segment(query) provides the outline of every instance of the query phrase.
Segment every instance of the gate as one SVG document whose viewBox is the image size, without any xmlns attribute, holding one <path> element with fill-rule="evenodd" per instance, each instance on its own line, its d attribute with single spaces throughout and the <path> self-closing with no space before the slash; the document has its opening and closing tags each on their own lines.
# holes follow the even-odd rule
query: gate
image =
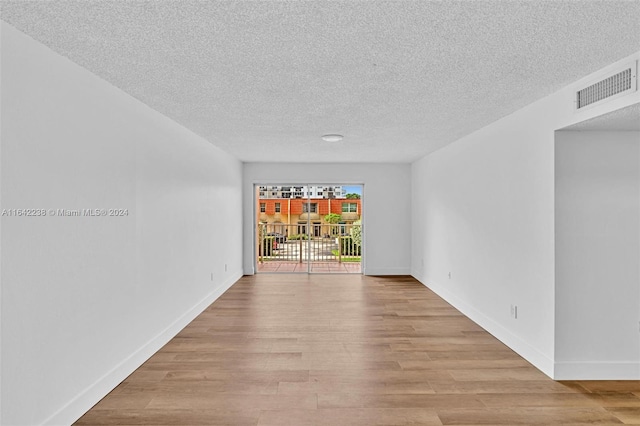
<svg viewBox="0 0 640 426">
<path fill-rule="evenodd" d="M 306 222 L 298 224 L 262 223 L 257 224 L 257 272 L 342 273 L 361 273 L 362 247 L 362 228 L 360 224 L 336 224 L 310 223 Z"/>
</svg>

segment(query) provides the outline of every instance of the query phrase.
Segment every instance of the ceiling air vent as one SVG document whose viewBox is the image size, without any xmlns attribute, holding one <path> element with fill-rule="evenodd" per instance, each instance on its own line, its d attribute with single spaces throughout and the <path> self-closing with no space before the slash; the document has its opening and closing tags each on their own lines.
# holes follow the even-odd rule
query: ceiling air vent
<svg viewBox="0 0 640 426">
<path fill-rule="evenodd" d="M 636 90 L 636 81 L 635 62 L 634 64 L 625 67 L 622 71 L 594 83 L 576 92 L 576 109 L 579 110 L 588 106 L 617 95 Z"/>
</svg>

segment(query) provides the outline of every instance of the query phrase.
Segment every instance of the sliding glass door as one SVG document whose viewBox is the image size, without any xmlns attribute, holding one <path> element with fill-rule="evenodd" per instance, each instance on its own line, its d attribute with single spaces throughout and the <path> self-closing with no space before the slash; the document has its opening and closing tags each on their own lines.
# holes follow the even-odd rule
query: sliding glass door
<svg viewBox="0 0 640 426">
<path fill-rule="evenodd" d="M 256 269 L 258 273 L 361 273 L 362 255 L 362 185 L 308 184 L 255 185 L 256 205 L 256 225 L 255 229 L 256 255 Z"/>
</svg>

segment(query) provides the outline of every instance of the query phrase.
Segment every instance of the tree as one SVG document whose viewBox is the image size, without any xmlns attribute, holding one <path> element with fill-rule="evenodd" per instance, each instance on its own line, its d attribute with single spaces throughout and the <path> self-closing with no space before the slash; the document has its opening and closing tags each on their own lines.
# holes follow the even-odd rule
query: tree
<svg viewBox="0 0 640 426">
<path fill-rule="evenodd" d="M 341 215 L 333 213 L 330 213 L 324 216 L 325 223 L 326 222 L 330 224 L 338 224 L 342 219 Z M 330 229 L 330 233 L 331 235 L 335 235 L 339 234 L 339 226 L 331 226 Z"/>
<path fill-rule="evenodd" d="M 346 195 L 346 199 L 359 199 L 361 198 L 360 194 L 354 193 L 349 193 L 347 194 Z"/>
<path fill-rule="evenodd" d="M 331 213 L 326 215 L 325 214 L 324 221 L 330 224 L 335 224 L 339 223 L 342 219 L 341 215 L 333 213 Z"/>
<path fill-rule="evenodd" d="M 361 246 L 362 242 L 362 233 L 361 220 L 353 221 L 353 225 L 350 230 L 351 237 L 354 244 L 358 246 Z"/>
</svg>

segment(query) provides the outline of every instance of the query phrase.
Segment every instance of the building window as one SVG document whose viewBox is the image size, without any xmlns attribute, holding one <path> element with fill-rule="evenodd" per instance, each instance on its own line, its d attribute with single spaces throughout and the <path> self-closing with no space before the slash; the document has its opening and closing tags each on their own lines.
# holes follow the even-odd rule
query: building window
<svg viewBox="0 0 640 426">
<path fill-rule="evenodd" d="M 342 203 L 342 212 L 348 212 L 357 213 L 357 203 Z"/>
<path fill-rule="evenodd" d="M 316 213 L 317 211 L 317 203 L 304 203 L 303 206 L 303 213 Z"/>
<path fill-rule="evenodd" d="M 280 213 L 281 211 L 281 203 L 275 203 L 275 211 L 276 213 Z"/>
<path fill-rule="evenodd" d="M 266 211 L 266 204 L 264 203 L 260 203 L 260 211 L 261 213 L 265 213 Z"/>
</svg>

